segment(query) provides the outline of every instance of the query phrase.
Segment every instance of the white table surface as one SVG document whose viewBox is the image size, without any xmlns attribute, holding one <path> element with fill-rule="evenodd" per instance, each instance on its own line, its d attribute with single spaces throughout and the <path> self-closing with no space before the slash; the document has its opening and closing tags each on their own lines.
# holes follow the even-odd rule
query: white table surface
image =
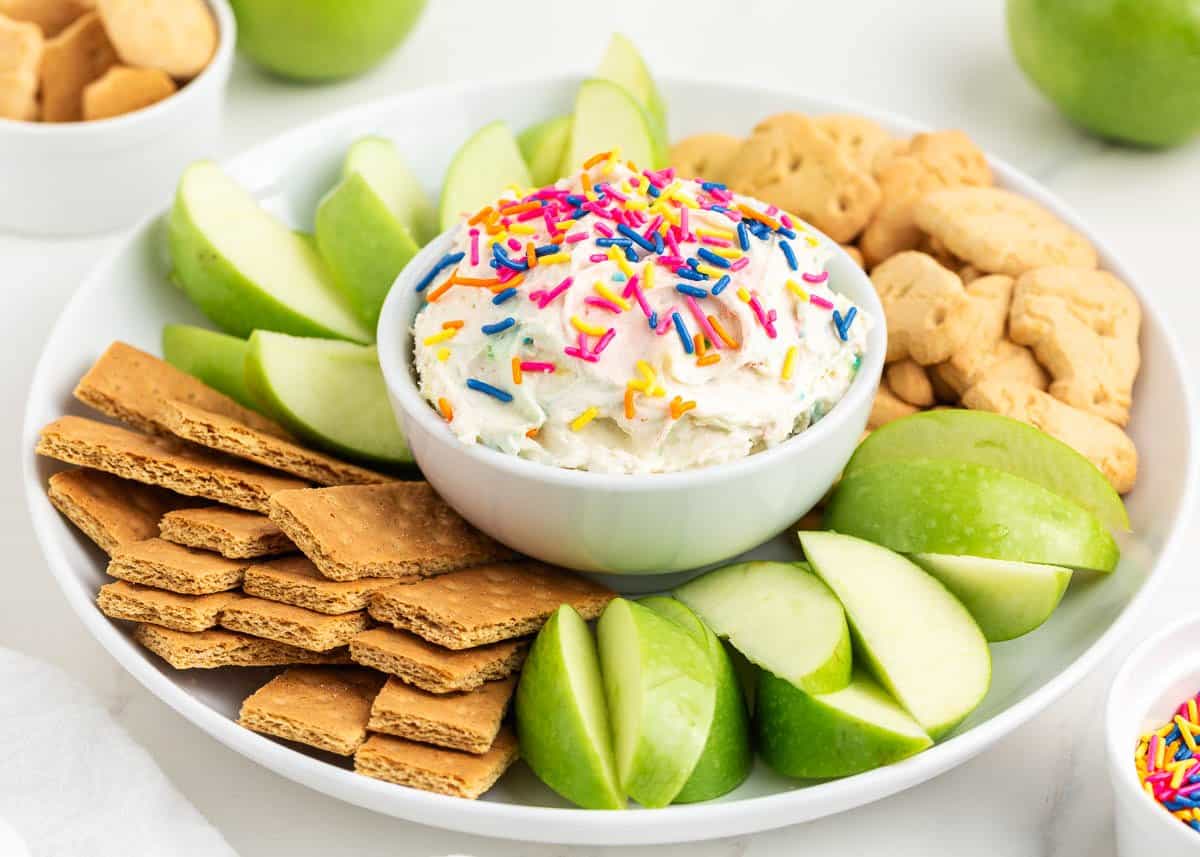
<svg viewBox="0 0 1200 857">
<path fill-rule="evenodd" d="M 1033 174 L 1076 207 L 1125 259 L 1179 327 L 1191 365 L 1199 365 L 1200 338 L 1186 332 L 1200 308 L 1193 258 L 1200 233 L 1200 144 L 1169 152 L 1132 152 L 1086 138 L 1067 126 L 1028 85 L 1009 56 L 1001 0 L 842 0 L 833 4 L 798 0 L 546 1 L 435 0 L 412 40 L 384 65 L 361 79 L 314 89 L 270 79 L 240 61 L 232 79 L 222 157 L 320 114 L 423 85 L 593 66 L 613 28 L 629 34 L 661 73 L 737 79 L 841 96 L 893 110 L 941 127 L 962 127 L 987 149 Z M 0 543 L 4 549 L 4 594 L 0 601 L 0 642 L 54 661 L 98 691 L 134 737 L 148 748 L 173 780 L 244 857 L 283 854 L 301 857 L 380 852 L 402 855 L 465 854 L 534 857 L 598 855 L 607 850 L 492 841 L 403 823 L 328 799 L 255 766 L 193 727 L 135 683 L 90 639 L 58 593 L 29 528 L 18 476 L 19 417 L 40 345 L 73 289 L 114 238 L 47 242 L 0 235 L 0 342 L 5 343 L 1 370 Z M 1108 786 L 1102 765 L 1100 706 L 1118 654 L 1041 716 L 960 769 L 883 802 L 819 822 L 701 845 L 626 850 L 664 857 L 763 857 L 804 852 L 834 857 L 867 854 L 974 857 L 1107 857 L 1113 853 Z M 1200 577 L 1181 562 L 1159 604 L 1151 607 L 1119 650 L 1126 650 L 1200 595 Z M 1200 536 L 1186 536 L 1178 557 L 1194 557 Z"/>
</svg>

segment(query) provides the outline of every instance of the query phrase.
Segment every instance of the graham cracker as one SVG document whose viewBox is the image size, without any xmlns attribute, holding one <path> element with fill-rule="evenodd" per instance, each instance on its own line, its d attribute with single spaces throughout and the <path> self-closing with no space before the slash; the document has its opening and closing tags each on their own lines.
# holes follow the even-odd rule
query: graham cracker
<svg viewBox="0 0 1200 857">
<path fill-rule="evenodd" d="M 269 496 L 278 491 L 306 487 L 303 481 L 172 439 L 147 435 L 81 417 L 63 416 L 42 429 L 36 452 L 69 463 L 93 468 L 136 481 L 164 487 L 185 495 L 203 497 L 241 508 L 263 512 L 269 510 Z"/>
<path fill-rule="evenodd" d="M 100 588 L 96 601 L 100 610 L 111 618 L 154 624 L 175 630 L 189 632 L 203 631 L 215 626 L 221 609 L 241 596 L 237 593 L 227 592 L 205 595 L 183 595 L 123 581 L 117 581 Z"/>
<path fill-rule="evenodd" d="M 248 562 L 243 560 L 231 560 L 210 552 L 192 549 L 156 538 L 152 538 L 121 547 L 112 557 L 107 570 L 109 575 L 118 579 L 184 594 L 201 595 L 227 591 L 236 588 L 241 584 Z"/>
<path fill-rule="evenodd" d="M 230 666 L 255 667 L 295 664 L 348 664 L 349 659 L 345 649 L 337 649 L 327 652 L 314 652 L 281 643 L 218 629 L 189 633 L 145 623 L 135 626 L 134 639 L 147 649 L 162 658 L 175 669 L 206 669 Z"/>
<path fill-rule="evenodd" d="M 254 597 L 246 597 L 235 602 L 220 613 L 219 622 L 225 628 L 315 651 L 326 651 L 346 645 L 355 634 L 369 627 L 371 623 L 365 611 L 335 615 L 328 615 L 287 604 L 283 604 Z"/>
<path fill-rule="evenodd" d="M 237 419 L 183 402 L 175 401 L 165 403 L 163 410 L 166 425 L 174 435 L 212 449 L 282 471 L 321 485 L 378 484 L 393 481 L 391 477 L 345 462 L 252 427 Z"/>
<path fill-rule="evenodd" d="M 255 731 L 347 756 L 352 755 L 366 739 L 367 724 L 372 701 L 385 680 L 376 672 L 354 668 L 338 668 L 294 667 L 277 676 L 245 700 L 240 708 L 239 724 Z"/>
<path fill-rule="evenodd" d="M 222 415 L 258 430 L 282 438 L 290 437 L 288 432 L 275 422 L 241 405 L 232 399 L 166 362 L 123 342 L 115 340 L 81 379 L 73 394 L 78 400 L 137 429 L 154 434 L 170 434 L 171 430 L 165 417 L 167 407 L 170 402 L 182 402 Z"/>
<path fill-rule="evenodd" d="M 394 482 L 382 485 L 338 487 L 281 492 L 272 498 L 270 516 L 301 550 L 314 561 L 324 575 L 335 580 L 351 580 L 366 577 L 403 577 L 438 574 L 482 563 L 512 558 L 514 553 L 472 527 L 439 498 L 427 482 Z"/>
<path fill-rule="evenodd" d="M 435 645 L 407 632 L 380 626 L 360 633 L 350 640 L 350 655 L 355 662 L 398 677 L 405 682 L 432 693 L 442 694 L 475 690 L 486 682 L 502 679 L 517 672 L 524 661 L 529 645 L 527 640 L 509 640 L 465 650 L 455 651 Z"/>
<path fill-rule="evenodd" d="M 487 753 L 494 742 L 516 686 L 516 675 L 489 683 L 470 693 L 434 694 L 408 686 L 395 677 L 389 678 L 372 705 L 368 727 L 372 731 L 475 754 Z"/>
<path fill-rule="evenodd" d="M 290 553 L 296 550 L 295 546 L 268 517 L 249 511 L 220 506 L 175 510 L 163 515 L 158 525 L 158 533 L 163 539 L 183 545 L 215 552 L 229 558 L 252 558 Z"/>
<path fill-rule="evenodd" d="M 561 604 L 571 604 L 585 620 L 596 618 L 615 593 L 605 587 L 560 569 L 532 561 L 485 565 L 388 589 L 373 596 L 369 604 L 371 617 L 451 649 L 462 649 L 536 633 Z"/>
<path fill-rule="evenodd" d="M 371 594 L 401 582 L 395 579 L 371 578 L 355 581 L 334 581 L 324 577 L 307 557 L 296 555 L 254 565 L 248 569 L 243 584 L 244 592 L 268 600 L 294 605 L 325 614 L 341 614 L 365 609 Z"/>
<path fill-rule="evenodd" d="M 387 735 L 372 734 L 355 754 L 355 771 L 366 776 L 423 790 L 470 799 L 474 799 L 485 793 L 518 758 L 517 740 L 511 729 L 504 727 L 498 735 L 491 748 L 481 756 L 426 745 Z"/>
<path fill-rule="evenodd" d="M 47 492 L 49 500 L 73 524 L 110 556 L 120 546 L 150 538 L 158 533 L 159 520 L 164 514 L 193 502 L 164 489 L 127 480 L 99 471 L 80 468 L 57 472 L 50 477 Z"/>
</svg>

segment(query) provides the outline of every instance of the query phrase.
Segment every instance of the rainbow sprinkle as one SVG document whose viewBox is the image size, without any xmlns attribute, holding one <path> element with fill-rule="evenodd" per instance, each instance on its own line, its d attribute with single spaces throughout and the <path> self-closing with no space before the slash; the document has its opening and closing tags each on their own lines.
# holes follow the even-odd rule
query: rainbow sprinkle
<svg viewBox="0 0 1200 857">
<path fill-rule="evenodd" d="M 1144 791 L 1179 820 L 1200 832 L 1200 760 L 1193 755 L 1197 752 L 1196 734 L 1200 732 L 1200 720 L 1196 720 L 1199 692 L 1177 707 L 1174 717 L 1161 727 L 1142 736 L 1138 741 L 1135 753 L 1135 767 Z"/>
</svg>

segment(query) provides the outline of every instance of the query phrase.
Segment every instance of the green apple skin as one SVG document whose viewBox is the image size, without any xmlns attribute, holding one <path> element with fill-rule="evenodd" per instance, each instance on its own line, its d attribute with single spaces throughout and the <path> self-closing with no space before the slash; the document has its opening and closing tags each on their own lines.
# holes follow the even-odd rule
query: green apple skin
<svg viewBox="0 0 1200 857">
<path fill-rule="evenodd" d="M 935 741 L 952 730 L 978 706 L 990 687 L 991 659 L 985 637 L 965 607 L 939 582 L 905 557 L 871 542 L 834 532 L 800 531 L 799 540 L 812 567 L 842 602 L 855 637 L 855 656 Z"/>
<path fill-rule="evenodd" d="M 572 122 L 572 116 L 558 116 L 535 124 L 519 134 L 517 140 L 521 152 L 529 168 L 533 184 L 539 186 L 543 186 L 551 184 L 561 177 L 559 171 L 569 139 Z"/>
<path fill-rule="evenodd" d="M 613 33 L 605 54 L 596 73 L 596 77 L 612 81 L 629 91 L 646 112 L 650 120 L 660 160 L 665 164 L 669 149 L 666 104 L 643 58 L 631 41 L 621 33 Z"/>
<path fill-rule="evenodd" d="M 631 161 L 641 168 L 657 168 L 665 165 L 663 146 L 645 109 L 625 88 L 609 80 L 594 78 L 582 82 L 576 97 L 570 138 L 560 173 L 565 176 L 577 172 L 588 159 L 599 153 L 619 149 L 621 159 Z"/>
<path fill-rule="evenodd" d="M 256 331 L 249 339 L 245 367 L 245 381 L 260 410 L 267 412 L 294 434 L 337 455 L 388 469 L 407 468 L 413 464 L 412 454 L 391 410 L 375 347 L 337 341 L 295 337 L 267 331 Z"/>
<path fill-rule="evenodd" d="M 397 276 L 420 249 L 407 229 L 396 220 L 362 174 L 349 175 L 320 202 L 315 219 L 316 237 L 321 254 L 333 272 L 335 280 L 360 320 L 372 330 L 376 327 L 383 302 Z"/>
<path fill-rule="evenodd" d="M 456 153 L 446 172 L 439 209 L 441 228 L 447 230 L 459 224 L 464 215 L 472 214 L 484 206 L 493 204 L 510 185 L 526 188 L 530 187 L 533 181 L 512 131 L 505 122 L 499 121 L 485 126 L 472 135 Z"/>
<path fill-rule="evenodd" d="M 755 723 L 756 744 L 762 757 L 772 769 L 786 776 L 805 779 L 843 777 L 867 771 L 905 759 L 932 746 L 933 741 L 897 702 L 864 671 L 856 670 L 847 688 L 829 694 L 811 695 L 762 669 L 759 674 Z"/>
<path fill-rule="evenodd" d="M 826 508 L 824 522 L 829 529 L 880 544 L 900 553 L 943 553 L 1111 571 L 1119 560 L 1119 551 L 1110 533 L 1096 518 L 1077 504 L 1025 479 L 992 468 L 956 461 L 916 459 L 875 466 L 842 479 Z"/>
<path fill-rule="evenodd" d="M 704 649 L 710 660 L 716 681 L 716 696 L 712 723 L 702 754 L 686 784 L 674 799 L 673 803 L 689 803 L 715 799 L 737 788 L 749 775 L 753 763 L 748 714 L 739 679 L 732 662 L 722 643 L 693 612 L 676 599 L 664 596 L 650 596 L 637 602 L 679 625 Z"/>
<path fill-rule="evenodd" d="M 957 409 L 923 412 L 892 422 L 873 432 L 859 445 L 843 473 L 848 476 L 877 465 L 916 458 L 932 458 L 954 460 L 993 467 L 1026 479 L 1073 500 L 1093 514 L 1113 531 L 1128 531 L 1129 520 L 1122 500 L 1096 466 L 1068 445 L 1023 422 L 987 412 Z"/>
<path fill-rule="evenodd" d="M 852 657 L 850 632 L 842 606 L 829 588 L 802 563 L 756 562 L 733 564 L 709 572 L 677 588 L 673 594 L 700 617 L 719 637 L 725 638 L 751 662 L 815 693 L 831 692 L 845 687 L 850 680 Z"/>
<path fill-rule="evenodd" d="M 585 809 L 623 809 L 626 803 L 617 781 L 612 739 L 595 641 L 585 622 L 571 606 L 562 604 L 540 631 L 524 663 L 515 696 L 514 713 L 522 758 L 539 778 L 562 797 Z"/>
<path fill-rule="evenodd" d="M 363 343 L 373 341 L 372 331 L 356 319 L 337 292 L 332 275 L 308 238 L 297 235 L 265 211 L 214 164 L 200 161 L 184 171 L 168 221 L 168 243 L 176 280 L 196 306 L 226 333 L 245 338 L 258 328 L 303 336 L 342 339 Z M 242 268 L 251 263 L 257 272 L 249 274 Z"/>
<path fill-rule="evenodd" d="M 1017 62 L 1037 87 L 1075 123 L 1103 137 L 1146 146 L 1168 146 L 1185 142 L 1200 131 L 1200 7 L 1193 0 L 1009 0 L 1007 7 L 1008 32 Z"/>
<path fill-rule="evenodd" d="M 246 385 L 244 366 L 249 344 L 243 339 L 203 328 L 181 324 L 168 324 L 163 328 L 162 337 L 163 356 L 168 363 L 193 376 L 248 408 L 257 409 L 259 404 Z"/>
<path fill-rule="evenodd" d="M 617 771 L 624 793 L 649 809 L 670 804 L 685 786 L 703 753 L 712 724 L 716 697 L 716 679 L 707 653 L 679 625 L 634 602 L 619 597 L 608 604 L 597 625 L 598 648 L 610 720 L 613 729 Z"/>
<path fill-rule="evenodd" d="M 1064 595 L 1071 580 L 1071 570 L 1056 566 L 1014 562 L 977 557 L 936 554 L 914 554 L 910 558 L 943 584 L 969 611 L 989 642 L 1001 642 L 1019 637 L 1037 628 L 1051 616 Z"/>
<path fill-rule="evenodd" d="M 238 25 L 238 46 L 241 52 L 265 69 L 285 77 L 308 81 L 322 81 L 357 75 L 377 64 L 405 39 L 418 20 L 425 6 L 424 0 L 248 0 L 230 0 Z"/>
</svg>

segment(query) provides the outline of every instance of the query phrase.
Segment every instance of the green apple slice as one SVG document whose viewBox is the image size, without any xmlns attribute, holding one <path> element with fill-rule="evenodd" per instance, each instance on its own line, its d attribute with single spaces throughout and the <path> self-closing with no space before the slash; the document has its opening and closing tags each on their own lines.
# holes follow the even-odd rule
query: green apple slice
<svg viewBox="0 0 1200 857">
<path fill-rule="evenodd" d="M 919 413 L 877 429 L 858 447 L 845 469 L 846 477 L 880 464 L 919 458 L 949 459 L 993 467 L 1026 479 L 1073 500 L 1092 513 L 1111 529 L 1121 531 L 1129 530 L 1129 520 L 1122 500 L 1095 465 L 1066 444 L 1028 424 L 1006 417 L 981 411 L 957 409 Z"/>
<path fill-rule="evenodd" d="M 370 136 L 357 141 L 348 149 L 343 169 L 343 177 L 360 174 L 376 192 L 396 221 L 404 226 L 415 241 L 422 246 L 434 238 L 439 232 L 438 216 L 432 201 L 419 180 L 409 167 L 392 141 L 384 137 Z"/>
<path fill-rule="evenodd" d="M 571 116 L 559 116 L 538 123 L 526 129 L 517 138 L 519 148 L 529 168 L 533 184 L 543 186 L 551 184 L 560 178 L 560 168 L 563 163 L 563 157 L 569 139 L 572 120 Z"/>
<path fill-rule="evenodd" d="M 447 230 L 459 224 L 463 218 L 496 201 L 513 184 L 523 189 L 531 186 L 533 182 L 512 131 L 506 123 L 498 121 L 481 128 L 458 150 L 447 171 L 440 204 L 440 225 L 442 230 Z"/>
<path fill-rule="evenodd" d="M 625 88 L 645 110 L 651 121 L 655 138 L 661 149 L 660 153 L 664 163 L 669 142 L 667 131 L 667 116 L 666 105 L 645 62 L 630 39 L 619 33 L 613 33 L 605 54 L 596 73 L 597 78 L 609 80 Z"/>
<path fill-rule="evenodd" d="M 810 695 L 764 670 L 759 675 L 755 729 L 759 752 L 770 767 L 782 775 L 799 778 L 826 778 L 853 775 L 902 760 L 932 746 L 933 742 L 917 722 L 878 684 L 864 671 L 856 669 L 848 687 L 828 694 Z"/>
<path fill-rule="evenodd" d="M 384 466 L 412 464 L 412 456 L 391 409 L 375 347 L 328 340 L 310 339 L 258 330 L 250 337 L 245 369 L 247 385 L 256 400 L 293 433 L 338 454 Z"/>
<path fill-rule="evenodd" d="M 181 324 L 167 324 L 162 331 L 163 358 L 177 368 L 195 377 L 246 407 L 257 410 L 259 404 L 246 385 L 244 367 L 248 347 L 247 340 L 199 327 Z"/>
<path fill-rule="evenodd" d="M 967 610 L 943 585 L 906 558 L 872 542 L 832 532 L 803 531 L 798 534 L 805 553 L 814 570 L 840 599 L 855 635 L 856 646 L 870 670 L 934 740 L 952 730 L 981 702 L 990 685 L 991 665 L 986 639 Z"/>
<path fill-rule="evenodd" d="M 168 220 L 168 242 L 177 280 L 194 303 L 225 332 L 243 337 L 260 328 L 298 335 L 343 339 L 365 343 L 373 340 L 372 331 L 357 319 L 337 291 L 333 277 L 313 246 L 259 206 L 256 200 L 211 162 L 198 162 L 185 169 Z"/>
<path fill-rule="evenodd" d="M 586 809 L 623 809 L 626 803 L 617 781 L 612 739 L 595 641 L 585 622 L 571 606 L 564 604 L 554 613 L 540 631 L 524 663 L 515 696 L 514 711 L 522 758 L 539 778 L 562 797 Z"/>
<path fill-rule="evenodd" d="M 825 526 L 838 532 L 858 536 L 902 553 L 947 553 L 1111 571 L 1119 560 L 1119 550 L 1107 529 L 1087 510 L 1033 482 L 994 468 L 952 460 L 919 459 L 878 465 L 841 479 L 825 511 Z"/>
<path fill-rule="evenodd" d="M 911 559 L 936 578 L 965 606 L 990 642 L 1010 640 L 1034 630 L 1047 620 L 1060 602 L 1070 582 L 1072 571 L 1058 566 L 990 559 L 980 557 L 926 553 L 911 555 Z"/>
<path fill-rule="evenodd" d="M 590 79 L 581 84 L 576 99 L 570 139 L 561 173 L 567 175 L 578 171 L 584 162 L 596 154 L 619 149 L 622 160 L 631 160 L 641 168 L 657 168 L 665 163 L 660 144 L 656 137 L 648 114 L 629 92 L 622 87 L 608 80 Z"/>
<path fill-rule="evenodd" d="M 801 565 L 776 562 L 747 562 L 716 569 L 675 589 L 675 596 L 699 615 L 712 632 L 726 639 L 753 663 L 815 694 L 843 689 L 851 678 L 851 644 L 845 612 L 831 590 Z"/>
<path fill-rule="evenodd" d="M 653 596 L 639 600 L 639 604 L 676 623 L 704 649 L 712 666 L 716 684 L 716 695 L 712 722 L 702 754 L 687 782 L 674 799 L 674 803 L 688 803 L 709 800 L 730 792 L 743 782 L 749 774 L 753 761 L 746 704 L 742 695 L 739 678 L 724 646 L 693 612 L 676 599 L 664 596 Z"/>
<path fill-rule="evenodd" d="M 674 800 L 689 779 L 704 750 L 714 714 L 716 681 L 708 655 L 679 625 L 634 602 L 618 598 L 609 603 L 598 622 L 597 631 L 602 674 L 614 737 L 617 774 L 624 793 L 648 808 L 666 806 Z"/>
</svg>

